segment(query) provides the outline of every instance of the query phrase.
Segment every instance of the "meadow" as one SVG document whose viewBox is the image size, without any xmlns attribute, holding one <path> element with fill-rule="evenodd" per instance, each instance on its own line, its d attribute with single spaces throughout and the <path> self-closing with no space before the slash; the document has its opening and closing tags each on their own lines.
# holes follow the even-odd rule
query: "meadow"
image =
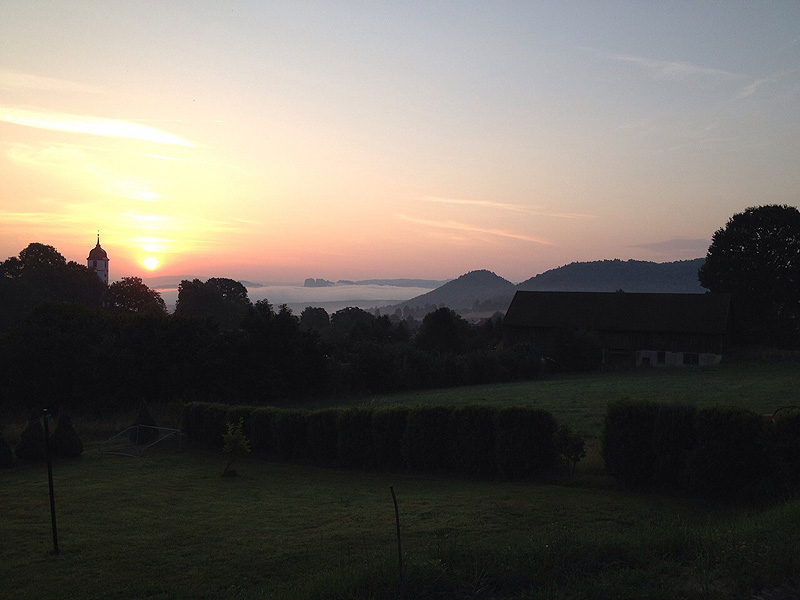
<svg viewBox="0 0 800 600">
<path fill-rule="evenodd" d="M 701 369 L 638 369 L 609 373 L 563 374 L 546 376 L 533 381 L 408 392 L 353 399 L 341 403 L 380 406 L 395 404 L 449 404 L 486 403 L 532 405 L 551 412 L 559 421 L 568 424 L 584 436 L 592 437 L 601 435 L 606 405 L 609 401 L 624 398 L 648 400 L 664 403 L 680 402 L 699 406 L 724 405 L 740 406 L 761 414 L 771 414 L 781 407 L 800 404 L 800 367 L 797 362 L 741 363 Z"/>
<path fill-rule="evenodd" d="M 604 474 L 595 447 L 572 479 L 555 484 L 490 482 L 315 468 L 249 459 L 238 465 L 239 477 L 222 478 L 223 460 L 215 455 L 196 452 L 152 454 L 137 458 L 100 455 L 97 441 L 90 441 L 82 459 L 54 463 L 60 553 L 53 556 L 46 469 L 41 465 L 22 465 L 0 472 L 0 500 L 5 512 L 0 527 L 0 597 L 17 598 L 424 598 L 748 598 L 763 586 L 778 585 L 800 572 L 796 543 L 800 536 L 800 500 L 769 507 L 719 507 L 686 498 L 619 489 Z M 561 377 L 514 385 L 439 391 L 363 399 L 357 402 L 534 402 L 596 435 L 606 401 L 621 396 L 704 403 L 742 403 L 761 413 L 797 401 L 797 365 L 757 365 L 723 369 L 628 373 Z M 399 506 L 404 559 L 403 588 L 399 583 L 394 515 L 389 485 L 395 488 Z"/>
</svg>

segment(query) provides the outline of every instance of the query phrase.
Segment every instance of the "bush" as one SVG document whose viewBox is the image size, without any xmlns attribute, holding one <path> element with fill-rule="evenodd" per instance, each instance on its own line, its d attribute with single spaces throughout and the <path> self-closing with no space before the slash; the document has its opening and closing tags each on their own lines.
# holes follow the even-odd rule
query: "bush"
<svg viewBox="0 0 800 600">
<path fill-rule="evenodd" d="M 141 403 L 137 416 L 133 424 L 133 427 L 140 426 L 133 430 L 129 434 L 130 441 L 138 445 L 147 445 L 158 440 L 159 436 L 159 432 L 156 428 L 158 426 L 148 409 L 146 403 Z"/>
<path fill-rule="evenodd" d="M 451 434 L 448 452 L 451 466 L 454 471 L 463 475 L 484 478 L 495 477 L 497 465 L 495 453 L 494 424 L 494 409 L 487 406 L 468 405 L 455 408 L 451 413 L 449 427 Z"/>
<path fill-rule="evenodd" d="M 330 465 L 335 463 L 337 457 L 338 437 L 338 422 L 340 410 L 335 409 L 325 409 L 312 412 L 305 415 L 306 427 L 306 440 L 305 455 L 312 463 L 322 465 Z"/>
<path fill-rule="evenodd" d="M 82 441 L 75 430 L 70 415 L 65 413 L 60 416 L 56 427 L 49 441 L 51 452 L 53 456 L 73 458 L 79 457 L 82 453 L 84 448 Z"/>
<path fill-rule="evenodd" d="M 30 416 L 27 426 L 20 435 L 20 439 L 15 449 L 15 453 L 18 458 L 23 460 L 38 461 L 46 459 L 46 446 L 45 435 L 39 412 L 33 412 Z"/>
<path fill-rule="evenodd" d="M 556 431 L 556 448 L 567 469 L 567 474 L 571 477 L 574 473 L 577 463 L 586 456 L 585 443 L 583 437 L 573 432 L 569 426 L 565 425 L 559 425 Z"/>
<path fill-rule="evenodd" d="M 362 468 L 369 465 L 369 458 L 373 453 L 371 441 L 372 412 L 368 410 L 362 409 L 348 409 L 340 412 L 337 423 L 338 429 L 338 454 L 339 462 L 342 466 L 350 468 Z"/>
<path fill-rule="evenodd" d="M 783 409 L 777 413 L 774 420 L 774 425 L 771 432 L 771 442 L 774 462 L 779 491 L 784 495 L 790 495 L 800 493 L 800 409 L 795 408 L 790 410 Z"/>
<path fill-rule="evenodd" d="M 402 450 L 405 428 L 409 413 L 409 408 L 401 406 L 377 410 L 372 414 L 371 433 L 373 452 L 369 466 L 392 471 L 400 470 L 404 464 L 404 459 Z"/>
<path fill-rule="evenodd" d="M 650 484 L 652 480 L 656 459 L 653 447 L 653 439 L 655 424 L 658 413 L 658 404 L 625 399 L 609 403 L 605 417 L 602 445 L 602 452 L 607 471 L 615 478 L 627 484 L 637 486 Z"/>
<path fill-rule="evenodd" d="M 287 461 L 298 460 L 304 455 L 306 440 L 306 423 L 302 411 L 280 410 L 274 413 L 272 432 L 275 450 L 278 456 Z"/>
<path fill-rule="evenodd" d="M 226 432 L 223 436 L 223 441 L 222 454 L 226 461 L 226 466 L 221 476 L 234 476 L 238 473 L 232 467 L 233 463 L 238 460 L 245 458 L 251 451 L 249 442 L 243 431 L 244 418 L 240 418 L 238 423 L 228 422 L 226 426 Z"/>
<path fill-rule="evenodd" d="M 448 426 L 450 409 L 444 407 L 422 406 L 409 409 L 402 444 L 402 451 L 406 464 L 412 471 L 428 473 L 442 471 L 447 463 L 448 439 Z"/>
<path fill-rule="evenodd" d="M 773 479 L 773 466 L 767 444 L 766 426 L 762 416 L 740 408 L 730 407 L 715 407 L 698 410 L 695 419 L 696 445 L 687 463 L 687 476 L 693 490 L 706 497 L 717 500 L 742 501 L 764 496 L 764 486 Z"/>
<path fill-rule="evenodd" d="M 10 444 L 6 440 L 1 431 L 0 432 L 0 467 L 4 468 L 8 468 L 13 466 L 14 458 L 14 453 Z"/>
<path fill-rule="evenodd" d="M 272 408 L 256 408 L 250 413 L 249 420 L 249 429 L 247 433 L 251 443 L 252 452 L 264 455 L 270 455 L 276 453 L 274 442 L 273 430 L 275 417 L 278 413 L 278 409 Z"/>
<path fill-rule="evenodd" d="M 696 438 L 694 422 L 696 410 L 692 405 L 671 404 L 658 407 L 653 429 L 652 445 L 654 460 L 652 482 L 657 486 L 665 489 L 684 490 L 688 488 L 686 476 L 687 462 L 696 443 Z"/>
<path fill-rule="evenodd" d="M 515 479 L 539 477 L 554 469 L 557 459 L 555 439 L 556 423 L 552 415 L 541 409 L 522 407 L 499 408 L 495 413 L 494 420 L 496 455 L 498 475 L 505 479 Z"/>
</svg>

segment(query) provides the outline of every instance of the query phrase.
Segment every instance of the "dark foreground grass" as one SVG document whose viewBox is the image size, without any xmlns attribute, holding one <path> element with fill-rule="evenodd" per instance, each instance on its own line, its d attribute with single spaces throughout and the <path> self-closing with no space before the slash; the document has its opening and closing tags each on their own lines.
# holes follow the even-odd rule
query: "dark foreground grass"
<svg viewBox="0 0 800 600">
<path fill-rule="evenodd" d="M 770 414 L 782 406 L 800 405 L 800 365 L 796 362 L 769 364 L 733 364 L 710 368 L 657 368 L 581 374 L 550 375 L 534 381 L 430 390 L 376 396 L 358 399 L 358 403 L 379 406 L 394 404 L 462 404 L 467 403 L 510 404 L 529 404 L 549 411 L 560 421 L 568 424 L 581 434 L 589 436 L 600 436 L 606 407 L 609 401 L 626 397 L 670 403 L 677 402 L 705 406 L 717 404 L 740 406 L 761 414 Z"/>
<path fill-rule="evenodd" d="M 800 567 L 795 545 L 800 537 L 800 502 L 759 510 L 714 509 L 680 499 L 577 486 L 490 483 L 317 469 L 253 461 L 239 465 L 239 478 L 221 478 L 222 460 L 212 455 L 189 453 L 132 458 L 101 456 L 91 447 L 80 461 L 56 463 L 54 473 L 61 554 L 53 556 L 45 467 L 24 466 L 0 472 L 0 598 L 170 598 L 399 598 L 393 507 L 388 485 L 395 487 L 401 514 L 405 568 L 405 598 L 746 598 L 761 585 L 781 581 Z"/>
</svg>

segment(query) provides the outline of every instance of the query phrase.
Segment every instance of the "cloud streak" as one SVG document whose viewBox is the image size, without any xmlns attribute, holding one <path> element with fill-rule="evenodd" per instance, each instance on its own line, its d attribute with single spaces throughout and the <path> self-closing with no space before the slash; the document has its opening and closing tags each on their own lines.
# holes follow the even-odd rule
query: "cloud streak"
<svg viewBox="0 0 800 600">
<path fill-rule="evenodd" d="M 402 220 L 429 227 L 472 233 L 487 234 L 495 236 L 520 240 L 543 245 L 552 245 L 552 243 L 544 239 L 515 233 L 497 229 L 491 229 L 478 227 L 467 224 L 454 221 L 437 221 L 412 217 L 402 214 L 397 214 L 395 217 Z"/>
<path fill-rule="evenodd" d="M 448 204 L 466 205 L 517 212 L 537 216 L 542 216 L 571 219 L 591 218 L 595 218 L 594 215 L 575 213 L 569 213 L 548 211 L 541 208 L 529 208 L 524 206 L 508 203 L 480 200 L 461 199 L 437 197 L 426 197 L 425 200 L 429 202 Z"/>
<path fill-rule="evenodd" d="M 194 147 L 192 143 L 180 137 L 154 128 L 139 124 L 120 120 L 63 113 L 37 111 L 0 106 L 0 121 L 28 127 L 50 130 L 99 136 L 132 139 L 170 145 L 176 145 Z"/>
<path fill-rule="evenodd" d="M 746 75 L 740 73 L 678 61 L 661 60 L 620 53 L 607 52 L 587 47 L 583 48 L 604 58 L 619 62 L 633 64 L 644 69 L 652 76 L 657 79 L 666 79 L 682 81 L 691 81 L 703 80 L 707 82 L 728 83 L 747 79 Z"/>
</svg>

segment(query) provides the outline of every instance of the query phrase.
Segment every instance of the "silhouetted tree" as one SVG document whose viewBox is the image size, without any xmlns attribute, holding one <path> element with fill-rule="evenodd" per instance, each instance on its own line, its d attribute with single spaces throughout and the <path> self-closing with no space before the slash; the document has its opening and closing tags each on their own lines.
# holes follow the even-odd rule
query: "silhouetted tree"
<svg viewBox="0 0 800 600">
<path fill-rule="evenodd" d="M 797 344 L 800 340 L 800 238 L 800 212 L 797 208 L 785 205 L 766 205 L 747 209 L 730 217 L 725 227 L 715 232 L 704 263 L 698 273 L 699 283 L 712 292 L 731 293 L 735 334 L 739 342 L 752 342 L 786 344 Z"/>
<path fill-rule="evenodd" d="M 0 328 L 7 329 L 20 321 L 39 303 L 51 301 L 76 303 L 88 306 L 99 306 L 102 295 L 105 288 L 99 278 L 86 267 L 73 262 L 69 262 L 52 246 L 39 243 L 31 243 L 19 253 L 19 257 L 11 257 L 0 263 L 0 299 L 3 309 L 0 313 Z"/>
<path fill-rule="evenodd" d="M 166 314 L 166 305 L 160 294 L 144 284 L 141 278 L 135 277 L 124 277 L 120 281 L 112 283 L 109 287 L 106 297 L 106 304 L 110 309 L 125 312 L 136 313 L 147 312 L 164 315 Z"/>
<path fill-rule="evenodd" d="M 416 341 L 418 347 L 429 352 L 446 353 L 460 353 L 466 350 L 469 336 L 469 324 L 453 310 L 444 306 L 426 315 L 423 319 Z"/>
<path fill-rule="evenodd" d="M 249 301 L 246 288 L 239 282 L 225 278 L 210 278 L 205 283 L 197 279 L 190 281 L 184 280 L 179 284 L 175 315 L 205 319 L 209 319 L 224 330 L 237 329 L 252 305 Z"/>
<path fill-rule="evenodd" d="M 315 330 L 320 331 L 330 326 L 330 318 L 327 312 L 324 308 L 307 306 L 301 313 L 300 318 L 301 327 L 307 330 Z"/>
</svg>

